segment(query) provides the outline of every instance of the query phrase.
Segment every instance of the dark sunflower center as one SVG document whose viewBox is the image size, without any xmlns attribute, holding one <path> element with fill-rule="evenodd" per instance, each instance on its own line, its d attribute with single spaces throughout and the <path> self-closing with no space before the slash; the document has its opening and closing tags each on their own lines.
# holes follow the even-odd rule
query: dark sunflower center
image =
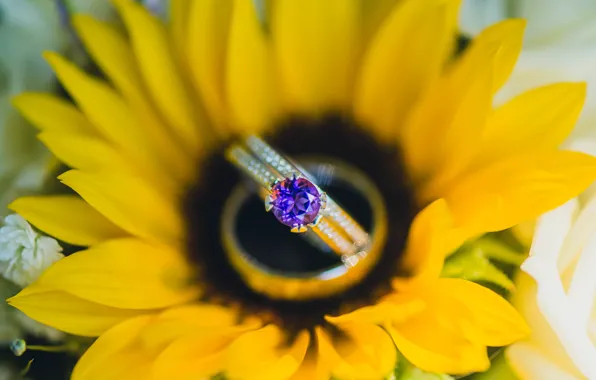
<svg viewBox="0 0 596 380">
<path fill-rule="evenodd" d="M 363 279 L 340 294 L 321 299 L 308 301 L 276 300 L 254 291 L 240 276 L 229 261 L 222 245 L 221 217 L 224 206 L 232 191 L 243 179 L 235 167 L 226 161 L 221 150 L 202 163 L 200 180 L 189 190 L 185 205 L 188 230 L 190 259 L 196 264 L 201 282 L 206 289 L 206 301 L 235 305 L 248 315 L 257 314 L 294 331 L 323 323 L 323 315 L 343 313 L 371 303 L 388 291 L 391 278 L 399 275 L 400 261 L 411 222 L 416 211 L 413 195 L 409 186 L 398 147 L 381 145 L 364 129 L 339 116 L 330 116 L 316 120 L 290 118 L 264 138 L 274 147 L 290 157 L 328 157 L 338 162 L 343 162 L 361 171 L 376 185 L 387 207 L 388 227 L 387 240 L 378 263 Z M 235 224 L 236 237 L 245 250 L 258 261 L 279 272 L 295 273 L 316 271 L 338 263 L 339 259 L 331 255 L 325 255 L 305 241 L 298 239 L 272 216 L 264 211 L 262 202 L 255 196 L 241 206 Z M 372 210 L 366 197 L 352 188 L 332 181 L 325 190 L 368 230 L 372 227 Z"/>
</svg>

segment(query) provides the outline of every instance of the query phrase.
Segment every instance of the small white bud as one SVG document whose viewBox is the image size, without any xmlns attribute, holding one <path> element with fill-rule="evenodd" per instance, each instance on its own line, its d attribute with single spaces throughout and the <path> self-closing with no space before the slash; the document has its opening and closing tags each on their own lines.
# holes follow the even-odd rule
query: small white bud
<svg viewBox="0 0 596 380">
<path fill-rule="evenodd" d="M 63 250 L 55 239 L 40 234 L 33 230 L 30 224 L 17 214 L 12 214 L 4 218 L 4 224 L 0 229 L 0 275 L 20 286 L 25 287 L 33 282 L 50 266 L 55 262 L 64 257 L 61 251 Z"/>
<path fill-rule="evenodd" d="M 15 356 L 22 356 L 25 352 L 27 349 L 27 345 L 25 340 L 21 339 L 15 339 L 11 344 L 10 346 L 11 350 Z"/>
</svg>

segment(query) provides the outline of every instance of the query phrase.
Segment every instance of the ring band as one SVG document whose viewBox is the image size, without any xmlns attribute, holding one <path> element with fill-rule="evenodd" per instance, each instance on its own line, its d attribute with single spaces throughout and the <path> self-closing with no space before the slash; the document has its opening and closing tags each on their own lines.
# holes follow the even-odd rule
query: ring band
<svg viewBox="0 0 596 380">
<path fill-rule="evenodd" d="M 249 136 L 244 140 L 244 144 L 233 144 L 226 152 L 226 158 L 261 186 L 260 196 L 264 199 L 266 210 L 271 211 L 276 203 L 280 205 L 275 212 L 283 209 L 290 203 L 289 209 L 294 209 L 301 206 L 299 202 L 304 202 L 309 209 L 298 217 L 283 219 L 285 215 L 278 217 L 284 210 L 275 214 L 282 223 L 290 226 L 292 232 L 305 233 L 308 227 L 337 254 L 341 256 L 342 260 L 346 266 L 354 266 L 367 255 L 369 247 L 369 234 L 347 213 L 317 185 L 314 177 L 300 167 L 278 153 L 261 139 L 255 136 Z M 301 224 L 302 218 L 309 223 Z"/>
<path fill-rule="evenodd" d="M 338 294 L 362 280 L 377 265 L 386 242 L 388 227 L 386 206 L 382 197 L 375 185 L 369 181 L 365 174 L 355 168 L 327 158 L 310 157 L 306 158 L 301 157 L 299 162 L 320 180 L 321 184 L 333 183 L 334 187 L 348 188 L 361 196 L 367 202 L 371 212 L 370 235 L 370 248 L 367 255 L 354 266 L 345 265 L 342 261 L 317 270 L 296 272 L 278 269 L 262 261 L 247 249 L 238 231 L 241 225 L 238 221 L 243 205 L 255 195 L 246 190 L 246 186 L 241 184 L 234 188 L 224 207 L 221 222 L 221 239 L 230 263 L 252 289 L 273 299 L 288 300 L 308 300 L 322 298 Z"/>
</svg>

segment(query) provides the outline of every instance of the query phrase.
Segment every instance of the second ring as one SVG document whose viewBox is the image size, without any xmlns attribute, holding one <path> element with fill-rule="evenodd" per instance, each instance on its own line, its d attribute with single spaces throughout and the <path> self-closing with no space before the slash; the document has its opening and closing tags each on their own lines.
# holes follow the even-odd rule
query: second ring
<svg viewBox="0 0 596 380">
<path fill-rule="evenodd" d="M 307 232 L 309 228 L 321 242 L 330 247 L 332 251 L 341 256 L 343 263 L 348 266 L 354 266 L 367 255 L 370 243 L 368 233 L 328 195 L 319 187 L 312 176 L 289 159 L 278 153 L 263 140 L 255 136 L 249 136 L 241 142 L 233 145 L 227 150 L 226 155 L 229 161 L 260 185 L 260 194 L 264 201 L 266 210 L 272 212 L 280 223 L 289 226 L 292 232 L 300 233 Z"/>
</svg>

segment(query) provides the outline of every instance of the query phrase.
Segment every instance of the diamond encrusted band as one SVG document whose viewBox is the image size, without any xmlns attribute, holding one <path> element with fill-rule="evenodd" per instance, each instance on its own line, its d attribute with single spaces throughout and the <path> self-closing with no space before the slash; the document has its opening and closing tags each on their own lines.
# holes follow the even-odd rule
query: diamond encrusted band
<svg viewBox="0 0 596 380">
<path fill-rule="evenodd" d="M 317 185 L 314 177 L 287 158 L 278 153 L 270 146 L 261 139 L 255 136 L 249 136 L 240 144 L 233 145 L 226 152 L 226 158 L 261 186 L 266 209 L 272 212 L 280 222 L 289 226 L 293 232 L 305 232 L 310 228 L 312 232 L 334 252 L 341 256 L 342 260 L 346 266 L 354 266 L 367 255 L 369 244 L 369 234 Z"/>
<path fill-rule="evenodd" d="M 221 239 L 228 261 L 251 289 L 272 299 L 289 300 L 309 300 L 323 298 L 339 294 L 360 281 L 369 274 L 378 264 L 385 246 L 388 232 L 388 222 L 386 206 L 382 196 L 374 183 L 370 181 L 366 174 L 345 163 L 328 157 L 307 156 L 300 159 L 301 166 L 295 165 L 304 173 L 312 174 L 319 186 L 342 192 L 343 196 L 350 194 L 351 199 L 358 199 L 353 210 L 366 218 L 370 237 L 369 247 L 365 255 L 337 256 L 324 241 L 311 230 L 298 235 L 304 238 L 317 249 L 313 250 L 305 249 L 303 261 L 297 259 L 295 255 L 300 255 L 300 250 L 287 249 L 279 251 L 281 247 L 291 247 L 291 236 L 287 236 L 287 243 L 279 243 L 286 240 L 280 236 L 272 237 L 272 254 L 278 258 L 271 260 L 271 256 L 265 253 L 267 242 L 259 239 L 267 238 L 268 234 L 264 231 L 253 239 L 252 233 L 246 234 L 246 228 L 254 230 L 254 226 L 246 227 L 247 218 L 253 218 L 254 208 L 245 209 L 246 205 L 253 204 L 255 193 L 247 188 L 246 184 L 240 183 L 233 188 L 225 203 L 220 222 Z M 258 183 L 261 199 L 266 199 L 270 191 L 258 182 L 271 177 L 258 169 L 259 165 L 253 165 L 253 173 L 249 177 L 257 176 L 253 183 Z M 316 251 L 324 252 L 336 257 L 327 257 L 313 266 L 305 265 Z M 286 257 L 291 264 L 279 266 L 280 256 Z M 255 159 L 245 148 L 241 153 L 243 157 Z M 259 241 L 266 245 L 254 244 Z M 329 228 L 337 229 L 333 225 Z"/>
</svg>

